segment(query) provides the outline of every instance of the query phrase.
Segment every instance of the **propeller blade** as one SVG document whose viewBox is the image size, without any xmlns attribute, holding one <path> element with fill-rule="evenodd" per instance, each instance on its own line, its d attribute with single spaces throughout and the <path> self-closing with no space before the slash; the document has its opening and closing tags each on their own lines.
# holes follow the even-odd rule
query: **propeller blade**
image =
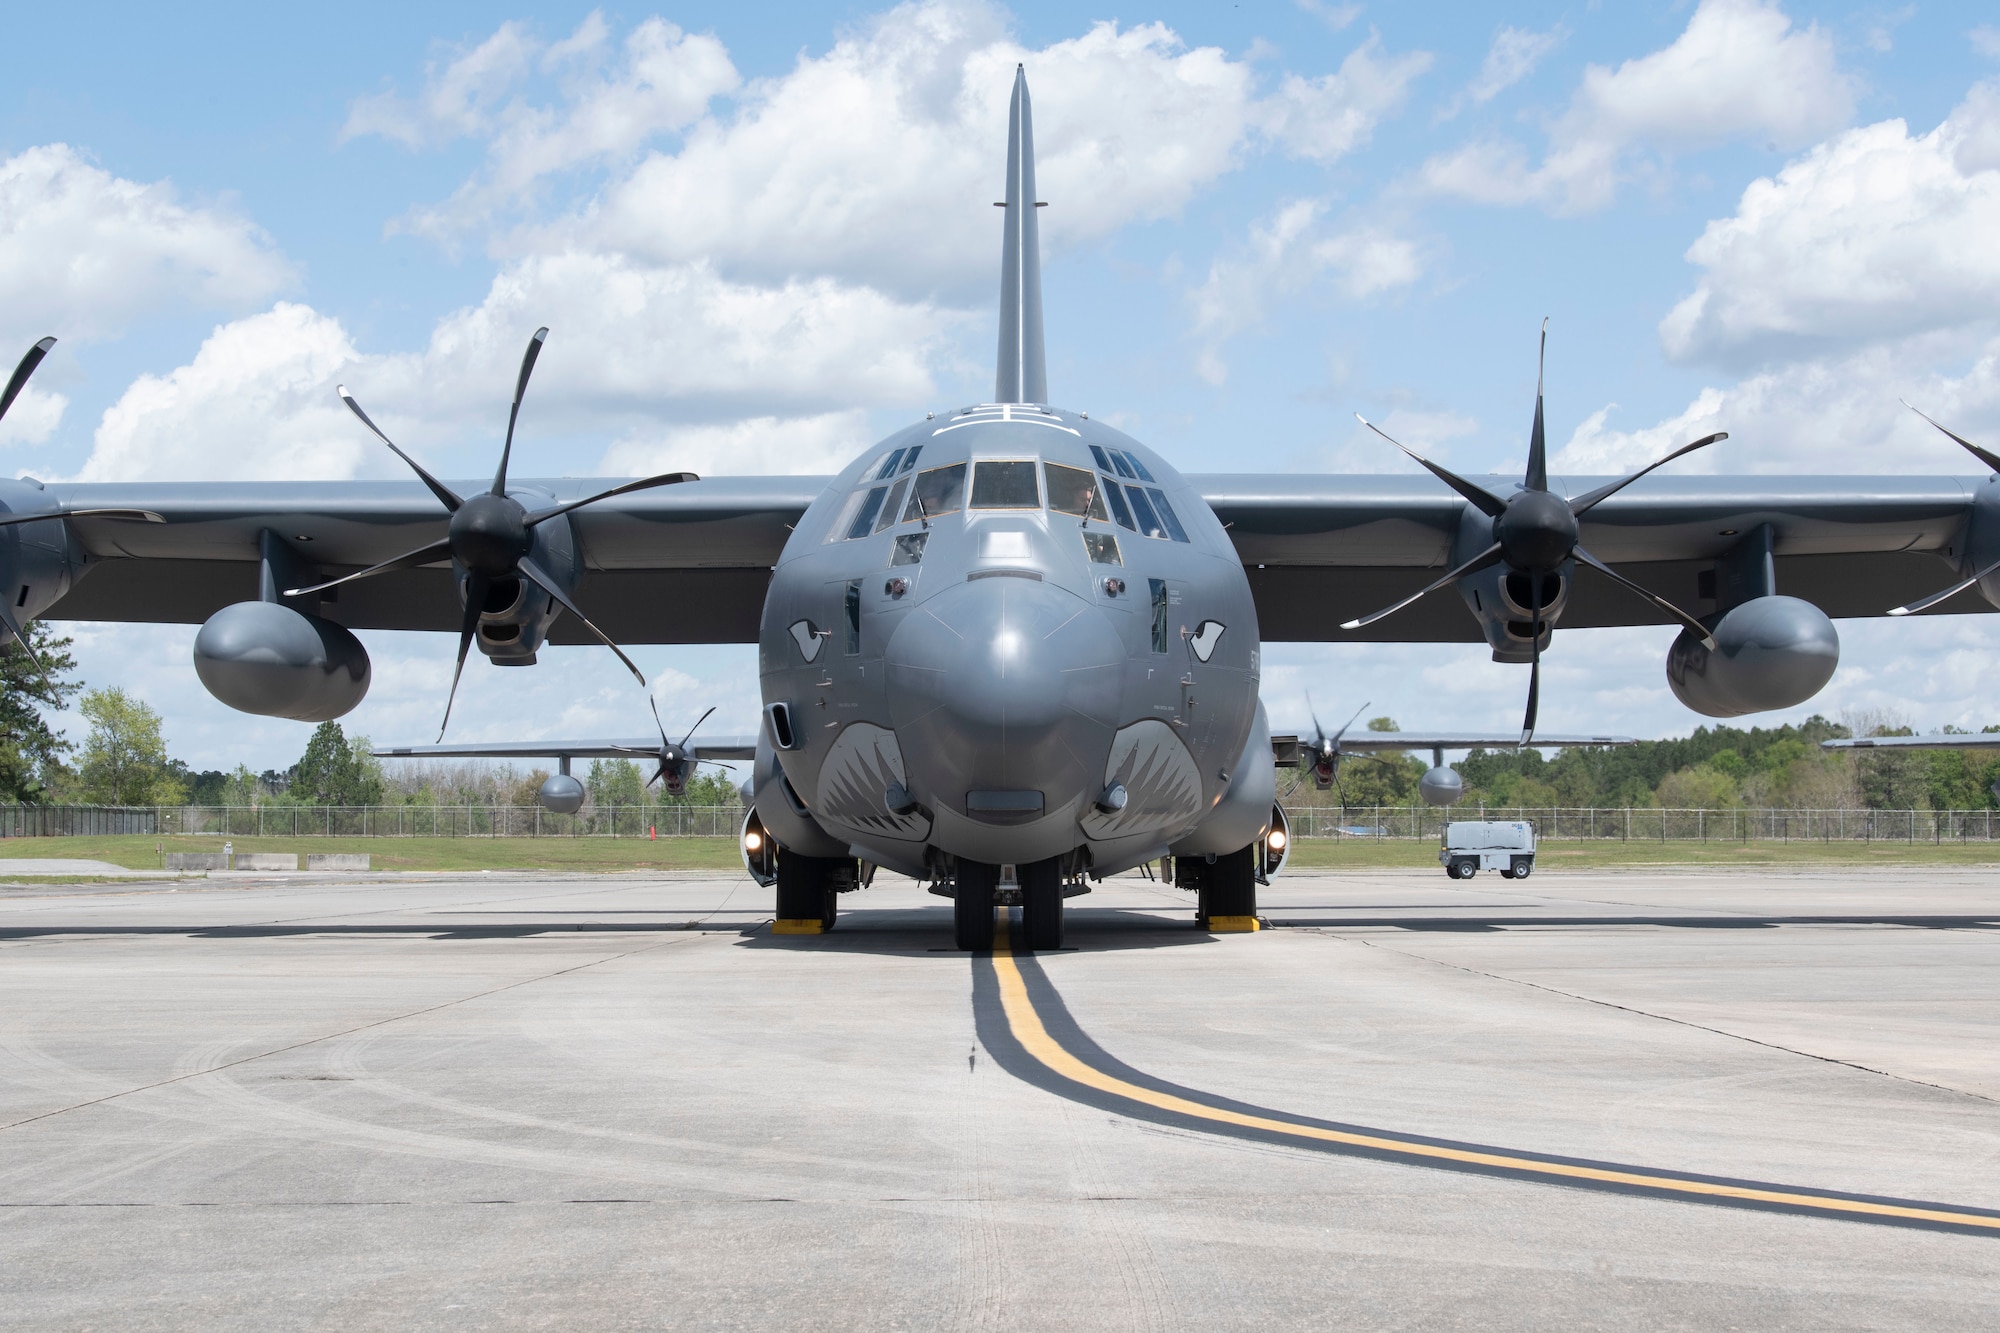
<svg viewBox="0 0 2000 1333">
<path fill-rule="evenodd" d="M 662 748 L 670 743 L 658 711 L 657 700 L 649 690 L 648 695 L 648 702 L 655 720 L 656 728 L 661 738 Z"/>
<path fill-rule="evenodd" d="M 1905 400 L 1899 400 L 1904 405 L 1960 445 L 1990 469 L 2000 473 L 2000 456 L 1978 446 L 1965 439 L 1914 407 Z M 4 412 L 4 406 L 0 406 L 0 412 Z"/>
<path fill-rule="evenodd" d="M 541 327 L 532 335 L 522 361 L 512 404 L 503 452 L 491 491 L 494 496 L 504 495 L 511 452 L 511 445 L 520 408 L 533 370 L 549 331 L 548 327 Z"/>
<path fill-rule="evenodd" d="M 620 485 L 585 498 L 526 516 L 524 523 L 531 528 L 543 522 L 611 497 L 640 490 L 700 480 L 697 474 L 683 471 L 658 475 Z"/>
<path fill-rule="evenodd" d="M 1889 616 L 1900 617 L 1920 613 L 1939 603 L 1948 599 L 2000 569 L 2000 561 L 1996 561 L 1945 590 L 1916 602 L 1890 610 Z"/>
<path fill-rule="evenodd" d="M 1365 617 L 1342 623 L 1341 628 L 1347 630 L 1362 628 L 1397 612 L 1461 577 L 1488 567 L 1500 559 L 1501 545 L 1496 542 L 1470 560 L 1452 570 L 1414 594 L 1389 607 Z"/>
<path fill-rule="evenodd" d="M 1370 705 L 1365 701 L 1331 738 L 1337 749 L 1340 739 L 1359 717 L 1361 713 Z"/>
<path fill-rule="evenodd" d="M 1580 546 L 1573 549 L 1573 556 L 1608 578 L 1667 613 L 1685 628 L 1696 635 L 1710 651 L 1715 651 L 1717 646 L 1709 628 L 1665 598 L 1654 593 L 1621 574 Z"/>
<path fill-rule="evenodd" d="M 449 557 L 451 549 L 447 541 L 439 541 L 363 570 L 313 585 L 283 591 L 286 597 L 303 596 L 384 573 L 430 564 Z"/>
<path fill-rule="evenodd" d="M 455 695 L 470 648 L 475 635 L 488 586 L 486 576 L 472 572 L 468 577 L 466 599 L 455 668 L 437 743 L 442 743 L 455 699 Z"/>
<path fill-rule="evenodd" d="M 0 390 L 0 419 L 4 418 L 7 411 L 25 387 L 26 383 L 58 339 L 51 336 L 38 340 L 21 359 L 7 383 L 4 390 Z"/>
<path fill-rule="evenodd" d="M 1729 437 L 1727 432 L 1716 432 L 1677 449 L 1639 470 L 1621 479 L 1595 489 L 1571 501 L 1572 512 L 1579 516 L 1606 498 L 1667 463 Z"/>
<path fill-rule="evenodd" d="M 1545 361 L 1548 318 L 1542 322 L 1538 369 L 1536 402 L 1527 467 L 1524 482 L 1525 489 L 1535 491 L 1547 491 L 1546 448 L 1543 402 L 1543 373 Z"/>
<path fill-rule="evenodd" d="M 559 587 L 555 580 L 530 558 L 523 556 L 516 568 L 579 620 L 589 631 L 614 652 L 643 687 L 647 685 L 645 676 L 614 640 L 592 622 Z"/>
<path fill-rule="evenodd" d="M 13 635 L 13 643 L 31 662 L 42 679 L 44 695 L 51 703 L 59 703 L 45 665 L 28 641 L 22 625 L 16 619 L 11 608 L 4 605 L 4 599 L 0 599 L 0 623 Z"/>
<path fill-rule="evenodd" d="M 1521 745 L 1525 746 L 1530 742 L 1537 722 L 1539 695 L 1540 645 L 1542 625 L 1538 617 L 1533 623 L 1533 636 L 1531 640 L 1531 675 L 1523 726 Z"/>
<path fill-rule="evenodd" d="M 62 518 L 81 517 L 94 517 L 160 523 L 166 522 L 161 514 L 148 510 L 117 508 L 86 508 L 82 509 L 62 509 L 50 513 L 32 514 L 19 514 L 0 516 L 0 527 Z"/>
<path fill-rule="evenodd" d="M 695 731 L 716 709 L 712 706 L 704 712 L 694 725 L 689 728 L 680 745 L 685 748 Z"/>
<path fill-rule="evenodd" d="M 1357 420 L 1369 429 L 1389 442 L 1431 472 L 1489 516 L 1497 517 L 1506 509 L 1506 502 L 1478 485 L 1424 458 L 1397 441 L 1356 413 Z"/>
<path fill-rule="evenodd" d="M 356 416 L 371 432 L 409 465 L 449 511 L 455 513 L 463 504 L 463 500 L 426 470 L 392 441 L 372 421 L 343 385 L 337 385 L 337 394 Z"/>
</svg>

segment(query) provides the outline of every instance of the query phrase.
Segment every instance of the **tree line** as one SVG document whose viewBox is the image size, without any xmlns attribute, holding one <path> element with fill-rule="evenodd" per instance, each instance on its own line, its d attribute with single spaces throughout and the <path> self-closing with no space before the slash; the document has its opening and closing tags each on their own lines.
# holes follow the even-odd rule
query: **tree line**
<svg viewBox="0 0 2000 1333">
<path fill-rule="evenodd" d="M 1992 786 L 2000 779 L 2000 752 L 1969 750 L 1917 751 L 1825 751 L 1820 741 L 1862 735 L 1911 735 L 1911 727 L 1883 714 L 1856 714 L 1843 724 L 1820 716 L 1774 728 L 1700 727 L 1687 737 L 1609 748 L 1570 748 L 1546 758 L 1540 751 L 1474 751 L 1453 763 L 1465 783 L 1465 804 L 1510 807 L 1725 809 L 1743 808 L 1816 809 L 1959 810 L 2000 808 Z M 1379 762 L 1350 757 L 1341 766 L 1337 789 L 1322 794 L 1303 781 L 1288 799 L 1303 804 L 1394 807 L 1421 804 L 1416 784 L 1432 760 L 1428 754 L 1385 754 Z M 1369 731 L 1392 734 L 1399 729 L 1393 718 L 1379 717 L 1368 722 Z"/>
<path fill-rule="evenodd" d="M 0 803 L 144 806 L 234 806 L 533 805 L 551 770 L 477 761 L 402 761 L 386 766 L 372 755 L 369 737 L 347 735 L 336 721 L 318 725 L 298 761 L 286 769 L 255 772 L 240 763 L 233 771 L 197 770 L 169 754 L 159 712 L 120 688 L 86 689 L 77 678 L 71 638 L 35 621 L 24 631 L 47 675 L 19 650 L 0 653 Z M 703 768 L 680 796 L 670 796 L 631 760 L 598 760 L 583 779 L 591 806 L 730 805 L 740 798 L 727 772 Z M 74 698 L 88 727 L 82 742 L 70 741 L 50 723 Z"/>
</svg>

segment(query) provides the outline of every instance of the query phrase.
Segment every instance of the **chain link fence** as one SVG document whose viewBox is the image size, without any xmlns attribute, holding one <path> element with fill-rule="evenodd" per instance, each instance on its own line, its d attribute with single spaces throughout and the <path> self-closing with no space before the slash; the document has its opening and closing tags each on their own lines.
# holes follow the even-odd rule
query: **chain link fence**
<svg viewBox="0 0 2000 1333">
<path fill-rule="evenodd" d="M 0 805 L 0 836 L 213 835 L 252 837 L 583 837 L 736 837 L 746 812 L 739 806 L 608 806 L 572 815 L 557 815 L 536 805 L 391 806 L 117 807 L 62 805 Z M 1293 838 L 1439 839 L 1445 820 L 1528 821 L 1541 839 L 1679 842 L 1840 841 L 1947 842 L 1994 841 L 2000 832 L 2000 811 L 1818 810 L 1717 810 L 1496 807 L 1464 805 L 1448 811 L 1423 807 L 1287 807 Z"/>
</svg>

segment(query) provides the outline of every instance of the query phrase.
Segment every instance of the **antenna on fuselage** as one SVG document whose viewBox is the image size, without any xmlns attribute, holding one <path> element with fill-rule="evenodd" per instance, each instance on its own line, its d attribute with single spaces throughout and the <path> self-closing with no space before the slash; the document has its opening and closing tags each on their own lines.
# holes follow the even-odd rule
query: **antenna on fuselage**
<svg viewBox="0 0 2000 1333">
<path fill-rule="evenodd" d="M 1036 198 L 1030 100 L 1023 66 L 1018 65 L 1011 103 L 1006 190 L 1001 294 L 995 402 L 1044 404 L 1048 401 L 1044 346 Z"/>
</svg>

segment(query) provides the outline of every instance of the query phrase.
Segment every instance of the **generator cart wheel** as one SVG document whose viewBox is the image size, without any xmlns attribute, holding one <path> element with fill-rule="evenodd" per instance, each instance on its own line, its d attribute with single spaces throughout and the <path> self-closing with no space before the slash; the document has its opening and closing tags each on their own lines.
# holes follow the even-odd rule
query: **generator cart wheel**
<svg viewBox="0 0 2000 1333">
<path fill-rule="evenodd" d="M 1533 862 L 1531 857 L 1513 857 L 1511 863 L 1510 871 L 1511 877 L 1518 880 L 1528 878 L 1532 871 Z"/>
<path fill-rule="evenodd" d="M 1463 880 L 1469 880 L 1477 874 L 1477 862 L 1467 858 L 1461 858 L 1453 861 L 1448 869 L 1452 878 Z"/>
</svg>

